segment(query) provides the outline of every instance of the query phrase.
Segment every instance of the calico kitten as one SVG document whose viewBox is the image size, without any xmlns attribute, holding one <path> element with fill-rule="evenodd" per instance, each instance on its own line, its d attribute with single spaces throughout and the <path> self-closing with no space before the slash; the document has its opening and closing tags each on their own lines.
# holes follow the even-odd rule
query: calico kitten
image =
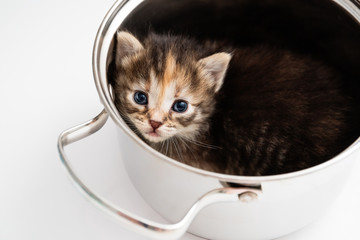
<svg viewBox="0 0 360 240">
<path fill-rule="evenodd" d="M 116 35 L 117 44 L 113 71 L 109 76 L 115 92 L 115 103 L 121 115 L 131 128 L 148 144 L 165 155 L 192 166 L 216 172 L 238 175 L 269 175 L 290 172 L 310 167 L 330 159 L 346 147 L 342 133 L 347 132 L 346 125 L 347 99 L 340 94 L 339 77 L 328 68 L 316 61 L 285 50 L 264 46 L 236 48 L 226 47 L 222 44 L 215 42 L 198 43 L 194 40 L 181 36 L 159 35 L 152 33 L 142 42 L 128 32 L 120 31 Z"/>
</svg>

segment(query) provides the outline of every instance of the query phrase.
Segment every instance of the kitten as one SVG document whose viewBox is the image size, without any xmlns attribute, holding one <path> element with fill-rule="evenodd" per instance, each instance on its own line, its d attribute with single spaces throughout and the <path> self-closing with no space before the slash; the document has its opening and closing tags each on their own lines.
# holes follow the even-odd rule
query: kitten
<svg viewBox="0 0 360 240">
<path fill-rule="evenodd" d="M 152 33 L 142 42 L 128 32 L 118 31 L 116 38 L 114 69 L 109 78 L 115 91 L 115 103 L 121 115 L 130 127 L 145 141 L 155 149 L 172 158 L 189 165 L 211 171 L 236 175 L 269 175 L 290 172 L 314 166 L 331 158 L 345 148 L 343 133 L 347 131 L 346 126 L 347 99 L 340 94 L 339 77 L 328 68 L 316 61 L 309 58 L 297 55 L 289 51 L 266 46 L 232 48 L 218 42 L 206 42 L 201 44 L 192 39 L 181 36 L 159 35 Z"/>
</svg>

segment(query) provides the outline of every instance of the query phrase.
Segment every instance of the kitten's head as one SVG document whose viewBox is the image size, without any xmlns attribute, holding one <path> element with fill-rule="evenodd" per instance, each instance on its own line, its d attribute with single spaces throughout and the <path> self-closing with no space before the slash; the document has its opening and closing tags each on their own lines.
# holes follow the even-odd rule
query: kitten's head
<svg viewBox="0 0 360 240">
<path fill-rule="evenodd" d="M 208 120 L 214 109 L 215 103 L 215 96 L 221 87 L 231 56 L 227 53 L 218 53 L 206 55 L 203 49 L 197 47 L 193 41 L 179 37 L 151 35 L 142 44 L 139 40 L 129 33 L 121 31 L 117 33 L 117 42 L 115 62 L 116 67 L 115 82 L 115 103 L 122 117 L 135 127 L 137 132 L 150 142 L 160 142 L 174 136 L 192 139 L 208 128 Z"/>
</svg>

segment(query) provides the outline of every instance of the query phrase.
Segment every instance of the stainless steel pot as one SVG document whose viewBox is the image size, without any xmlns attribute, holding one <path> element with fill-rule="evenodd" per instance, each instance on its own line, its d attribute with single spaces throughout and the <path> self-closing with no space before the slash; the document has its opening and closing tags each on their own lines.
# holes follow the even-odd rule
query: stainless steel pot
<svg viewBox="0 0 360 240">
<path fill-rule="evenodd" d="M 342 153 L 327 162 L 308 169 L 281 175 L 254 177 L 234 176 L 214 173 L 194 168 L 175 161 L 155 151 L 138 138 L 127 126 L 118 113 L 112 100 L 110 87 L 107 80 L 107 68 L 113 37 L 119 26 L 135 31 L 144 31 L 144 23 L 150 21 L 155 28 L 165 29 L 172 11 L 190 11 L 194 8 L 203 9 L 216 5 L 216 9 L 227 9 L 239 7 L 239 11 L 248 1 L 230 1 L 226 3 L 213 0 L 191 1 L 149 0 L 127 0 L 116 2 L 106 16 L 98 31 L 93 52 L 93 68 L 95 81 L 104 109 L 98 116 L 88 122 L 63 132 L 59 137 L 58 146 L 61 159 L 74 184 L 94 203 L 132 229 L 149 237 L 160 239 L 177 239 L 186 231 L 208 239 L 272 239 L 295 231 L 312 222 L 328 207 L 338 194 L 354 161 L 360 157 L 360 139 L 358 139 Z M 110 203 L 90 190 L 74 172 L 64 152 L 65 146 L 90 135 L 100 129 L 108 119 L 108 114 L 118 127 L 119 144 L 127 171 L 133 183 L 143 197 L 156 211 L 174 224 L 160 224 L 139 217 Z M 324 5 L 331 5 L 329 12 L 333 11 L 341 15 L 344 22 L 351 22 L 358 28 L 360 21 L 360 3 L 355 0 L 324 1 Z M 275 1 L 267 1 L 277 7 L 287 2 L 296 9 L 308 9 L 298 1 Z M 340 45 L 337 54 L 347 61 L 346 66 L 355 66 L 351 55 L 344 55 Z M 205 36 L 215 32 L 205 30 L 208 25 L 204 25 L 204 30 L 198 35 Z M 270 34 L 261 36 L 269 40 L 279 41 Z M 171 27 L 180 26 L 179 31 L 189 28 L 191 33 L 191 27 L 186 24 Z M 194 24 L 194 32 L 203 28 L 199 25 Z M 330 49 L 333 43 L 322 41 L 321 45 L 327 44 Z M 289 40 L 286 35 L 279 34 L 285 42 Z M 325 14 L 324 19 L 333 19 L 333 16 Z M 255 5 L 265 1 L 250 1 Z M 318 0 L 314 7 L 322 7 Z M 220 31 L 218 25 L 214 37 Z M 208 15 L 205 11 L 201 19 Z M 338 25 L 345 24 L 342 19 Z M 337 38 L 346 39 L 347 35 Z M 220 22 L 222 27 L 225 22 Z"/>
</svg>

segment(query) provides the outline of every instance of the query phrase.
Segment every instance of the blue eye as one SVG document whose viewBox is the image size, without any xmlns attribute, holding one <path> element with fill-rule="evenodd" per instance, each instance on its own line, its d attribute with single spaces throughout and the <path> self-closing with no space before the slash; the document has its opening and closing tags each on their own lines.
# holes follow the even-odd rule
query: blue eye
<svg viewBox="0 0 360 240">
<path fill-rule="evenodd" d="M 146 105 L 148 102 L 147 96 L 144 92 L 138 91 L 136 92 L 135 92 L 134 96 L 134 100 L 137 104 L 142 105 Z"/>
<path fill-rule="evenodd" d="M 172 110 L 179 113 L 182 113 L 186 111 L 188 107 L 188 103 L 182 100 L 179 100 L 175 102 L 172 107 Z"/>
</svg>

